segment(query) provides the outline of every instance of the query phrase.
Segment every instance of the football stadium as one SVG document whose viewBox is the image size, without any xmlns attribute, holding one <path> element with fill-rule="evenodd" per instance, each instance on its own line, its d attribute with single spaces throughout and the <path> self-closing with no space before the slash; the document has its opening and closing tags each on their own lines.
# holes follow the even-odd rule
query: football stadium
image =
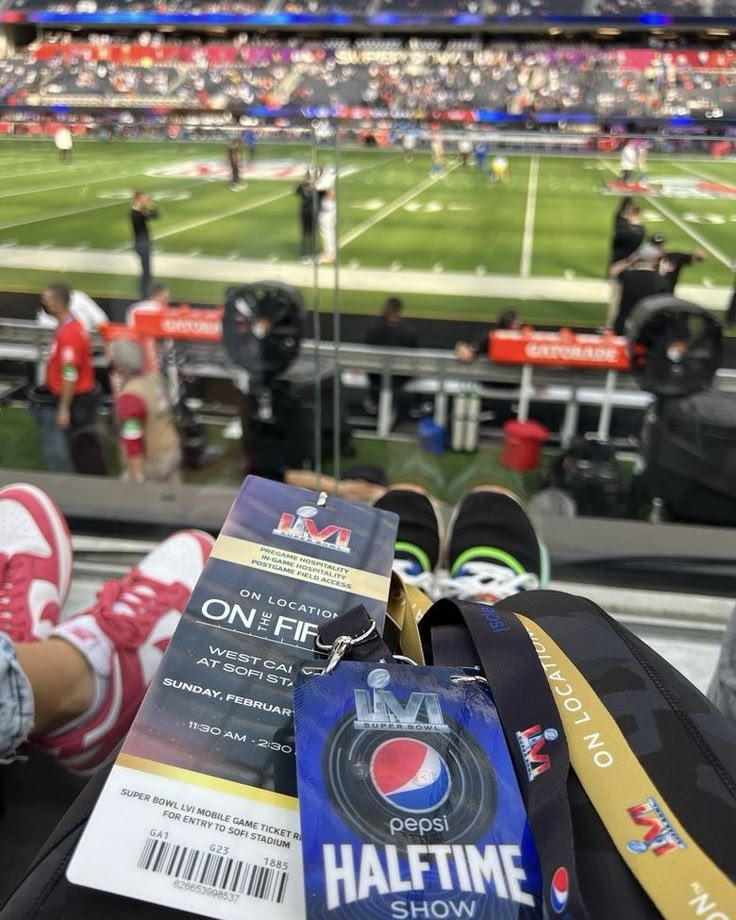
<svg viewBox="0 0 736 920">
<path fill-rule="evenodd" d="M 340 191 L 338 225 L 342 308 L 349 313 L 372 313 L 388 293 L 404 294 L 412 317 L 485 321 L 512 304 L 528 322 L 600 326 L 605 320 L 606 274 L 613 217 L 620 196 L 618 158 L 590 151 L 567 155 L 509 153 L 509 180 L 494 184 L 474 161 L 462 166 L 453 141 L 442 173 L 432 176 L 430 150 L 419 150 L 408 163 L 400 148 L 368 149 L 352 145 L 340 154 L 337 168 L 331 150 L 316 149 L 316 161 L 338 171 Z M 313 159 L 309 146 L 295 142 L 270 143 L 267 137 L 243 172 L 243 186 L 235 195 L 230 189 L 225 143 L 84 140 L 75 145 L 73 163 L 60 166 L 51 140 L 6 140 L 0 154 L 4 182 L 2 223 L 3 285 L 6 290 L 35 291 L 45 282 L 37 267 L 39 249 L 49 270 L 64 273 L 75 288 L 106 297 L 135 297 L 136 281 L 126 208 L 134 189 L 144 187 L 161 208 L 153 235 L 158 276 L 170 283 L 175 299 L 199 303 L 220 303 L 226 284 L 266 274 L 311 288 L 313 272 L 299 264 L 299 222 L 295 189 Z M 736 215 L 736 188 L 732 164 L 698 154 L 650 156 L 642 200 L 647 228 L 663 234 L 674 250 L 704 249 L 707 259 L 686 272 L 682 282 L 709 307 L 725 309 L 733 280 L 729 244 Z M 321 291 L 331 290 L 332 269 L 322 266 L 317 277 Z"/>
<path fill-rule="evenodd" d="M 217 920 L 552 920 L 736 920 L 736 213 L 736 0 L 345 0 L 0 0 L 0 920 L 211 917 Z"/>
</svg>

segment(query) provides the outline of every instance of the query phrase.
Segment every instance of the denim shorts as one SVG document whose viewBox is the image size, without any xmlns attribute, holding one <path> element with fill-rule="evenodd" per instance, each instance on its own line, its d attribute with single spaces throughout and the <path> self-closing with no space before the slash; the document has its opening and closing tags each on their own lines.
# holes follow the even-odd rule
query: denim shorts
<svg viewBox="0 0 736 920">
<path fill-rule="evenodd" d="M 15 646 L 6 634 L 0 632 L 0 763 L 8 763 L 13 761 L 19 748 L 27 739 L 32 728 L 34 715 L 34 705 L 32 689 L 16 658 Z"/>
</svg>

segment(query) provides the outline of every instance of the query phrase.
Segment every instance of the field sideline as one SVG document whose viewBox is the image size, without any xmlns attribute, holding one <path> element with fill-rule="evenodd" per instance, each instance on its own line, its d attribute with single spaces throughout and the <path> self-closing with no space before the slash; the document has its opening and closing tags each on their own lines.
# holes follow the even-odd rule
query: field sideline
<svg viewBox="0 0 736 920">
<path fill-rule="evenodd" d="M 605 182 L 617 172 L 616 160 L 554 156 L 510 156 L 510 183 L 490 186 L 474 167 L 461 167 L 450 158 L 445 175 L 429 178 L 429 154 L 418 153 L 409 164 L 396 152 L 351 150 L 340 152 L 339 218 L 341 306 L 348 311 L 372 312 L 386 293 L 399 292 L 414 315 L 476 319 L 508 303 L 533 321 L 600 323 L 607 287 L 603 279 L 617 198 L 607 193 Z M 50 272 L 97 296 L 135 297 L 136 261 L 130 250 L 127 198 L 135 187 L 145 187 L 160 203 L 161 219 L 155 223 L 154 273 L 177 280 L 175 297 L 218 301 L 226 284 L 270 276 L 290 280 L 309 292 L 315 272 L 298 262 L 298 207 L 293 187 L 312 153 L 303 145 L 261 145 L 246 187 L 234 193 L 219 172 L 224 159 L 223 144 L 176 142 L 79 142 L 71 165 L 60 164 L 49 141 L 0 139 L 0 289 L 36 291 Z M 648 231 L 665 233 L 673 250 L 705 249 L 708 261 L 683 272 L 683 292 L 711 307 L 725 308 L 732 279 L 731 260 L 736 219 L 736 167 L 732 161 L 672 157 L 650 159 L 650 181 L 662 184 L 662 194 L 641 199 Z M 318 274 L 322 309 L 331 309 L 335 270 L 324 265 Z M 330 165 L 330 152 L 321 150 L 320 163 Z"/>
</svg>

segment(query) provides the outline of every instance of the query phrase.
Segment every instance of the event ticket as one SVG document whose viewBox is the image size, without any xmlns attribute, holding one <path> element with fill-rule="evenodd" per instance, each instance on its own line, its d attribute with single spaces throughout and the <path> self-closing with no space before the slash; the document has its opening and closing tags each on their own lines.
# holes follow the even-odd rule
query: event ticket
<svg viewBox="0 0 736 920">
<path fill-rule="evenodd" d="M 70 882 L 226 920 L 247 917 L 251 920 L 297 920 L 305 915 L 292 717 L 293 680 L 299 661 L 312 657 L 317 626 L 361 603 L 382 630 L 389 585 L 397 518 L 393 514 L 250 476 L 238 495 L 72 859 L 67 874 Z"/>
</svg>

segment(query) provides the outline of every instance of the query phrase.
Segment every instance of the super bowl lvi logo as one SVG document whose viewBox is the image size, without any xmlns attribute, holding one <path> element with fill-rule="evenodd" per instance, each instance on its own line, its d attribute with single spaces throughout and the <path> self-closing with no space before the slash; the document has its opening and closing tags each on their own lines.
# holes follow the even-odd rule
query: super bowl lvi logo
<svg viewBox="0 0 736 920">
<path fill-rule="evenodd" d="M 492 824 L 497 810 L 498 792 L 494 769 L 473 735 L 445 714 L 440 695 L 432 689 L 420 690 L 393 683 L 390 670 L 378 667 L 367 672 L 365 686 L 352 689 L 354 708 L 337 723 L 327 743 L 324 783 L 331 800 L 345 822 L 359 836 L 381 842 L 403 845 L 416 840 L 435 844 L 470 842 L 482 839 Z"/>
<path fill-rule="evenodd" d="M 306 505 L 298 508 L 295 513 L 287 512 L 283 513 L 277 525 L 272 532 L 275 535 L 332 549 L 349 555 L 350 551 L 349 545 L 352 531 L 336 523 L 329 523 L 321 528 L 315 520 L 319 512 L 316 507 Z"/>
</svg>

